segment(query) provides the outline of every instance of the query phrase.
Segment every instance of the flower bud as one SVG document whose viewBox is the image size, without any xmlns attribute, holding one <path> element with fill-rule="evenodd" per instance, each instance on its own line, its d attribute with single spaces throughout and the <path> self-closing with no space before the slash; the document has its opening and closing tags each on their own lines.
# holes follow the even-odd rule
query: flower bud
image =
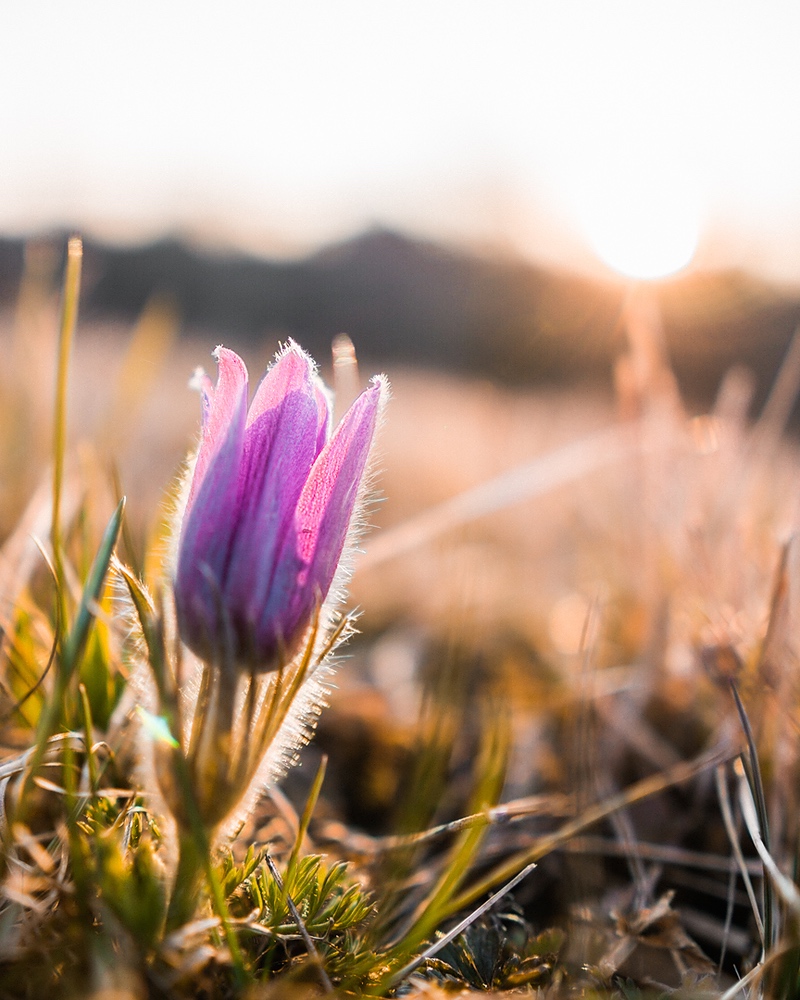
<svg viewBox="0 0 800 1000">
<path fill-rule="evenodd" d="M 248 374 L 242 358 L 221 346 L 215 353 L 219 369 L 216 387 L 206 376 L 199 381 L 203 397 L 203 431 L 180 533 L 174 590 L 179 631 L 185 644 L 207 663 L 259 673 L 278 669 L 289 661 L 300 646 L 317 609 L 325 600 L 338 567 L 359 495 L 387 385 L 380 376 L 358 397 L 331 435 L 329 399 L 311 358 L 294 343 L 288 344 L 265 375 L 248 409 Z"/>
</svg>

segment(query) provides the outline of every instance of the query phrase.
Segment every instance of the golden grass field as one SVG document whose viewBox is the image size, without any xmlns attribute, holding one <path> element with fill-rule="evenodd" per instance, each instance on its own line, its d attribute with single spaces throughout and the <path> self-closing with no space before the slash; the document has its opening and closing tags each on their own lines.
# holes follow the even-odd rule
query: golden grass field
<svg viewBox="0 0 800 1000">
<path fill-rule="evenodd" d="M 315 740 L 284 787 L 300 811 L 322 751 L 329 755 L 328 778 L 308 833 L 310 845 L 350 862 L 353 875 L 378 894 L 388 869 L 380 837 L 423 829 L 490 806 L 478 796 L 488 741 L 503 742 L 504 771 L 486 835 L 459 878 L 450 920 L 534 859 L 540 864 L 514 891 L 529 950 L 513 975 L 464 971 L 498 927 L 484 916 L 462 940 L 461 963 L 431 960 L 427 979 L 410 980 L 413 995 L 434 996 L 443 988 L 541 989 L 549 994 L 638 996 L 653 990 L 720 996 L 753 968 L 741 993 L 794 996 L 800 901 L 793 883 L 798 849 L 798 661 L 800 465 L 796 448 L 781 436 L 797 373 L 787 367 L 760 421 L 748 424 L 748 381 L 733 372 L 710 414 L 687 414 L 645 314 L 631 313 L 629 346 L 613 387 L 523 392 L 426 371 L 388 370 L 393 392 L 380 438 L 376 495 L 350 590 L 360 632 L 346 648 Z M 65 519 L 76 519 L 75 536 L 95 537 L 111 515 L 118 490 L 129 496 L 122 558 L 152 574 L 160 504 L 198 432 L 199 404 L 187 381 L 197 364 L 213 370 L 213 343 L 175 335 L 174 317 L 154 306 L 134 329 L 79 326 L 71 362 Z M 58 305 L 30 288 L 2 324 L 0 475 L 0 579 L 7 636 L 16 603 L 36 594 L 29 535 L 47 532 Z M 447 838 L 407 859 L 399 921 L 448 865 Z M 279 856 L 289 804 L 278 791 L 245 827 L 243 837 L 273 837 Z M 13 713 L 4 720 L 7 754 L 17 753 L 33 739 Z M 232 344 L 254 373 L 264 369 L 276 347 Z M 753 841 L 759 832 L 780 872 L 764 879 Z M 130 996 L 159 995 L 151 975 L 132 970 Z M 357 375 L 352 366 L 333 377 L 328 359 L 320 359 L 325 374 L 351 396 Z M 0 949 L 0 976 L 26 949 Z M 173 995 L 191 995 L 190 978 L 176 978 Z M 5 666 L 6 704 L 18 692 Z M 283 996 L 265 985 L 245 996 Z"/>
</svg>

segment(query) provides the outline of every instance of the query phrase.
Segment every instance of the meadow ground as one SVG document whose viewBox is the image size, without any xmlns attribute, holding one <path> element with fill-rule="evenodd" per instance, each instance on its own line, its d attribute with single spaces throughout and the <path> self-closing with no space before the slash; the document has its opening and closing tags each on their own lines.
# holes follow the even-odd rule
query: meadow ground
<svg viewBox="0 0 800 1000">
<path fill-rule="evenodd" d="M 53 570 L 69 596 L 55 600 L 45 558 L 51 559 L 53 409 L 59 316 L 56 304 L 30 295 L 2 325 L 0 508 L 3 651 L 3 886 L 0 996 L 138 996 L 313 996 L 331 987 L 344 994 L 437 996 L 454 990 L 543 992 L 555 996 L 732 995 L 739 978 L 742 995 L 795 996 L 798 988 L 800 897 L 792 882 L 798 850 L 798 662 L 800 461 L 781 432 L 796 373 L 788 369 L 760 420 L 748 424 L 748 380 L 736 371 L 724 382 L 712 413 L 687 415 L 665 364 L 641 330 L 618 367 L 616 387 L 525 392 L 419 371 L 387 371 L 394 390 L 380 438 L 376 489 L 347 604 L 361 612 L 310 744 L 285 779 L 244 818 L 229 860 L 215 860 L 222 896 L 200 897 L 194 923 L 164 931 L 163 914 L 170 873 L 170 827 L 138 759 L 147 728 L 131 729 L 133 667 L 112 596 L 101 587 L 83 603 L 102 533 L 122 492 L 129 498 L 117 554 L 156 589 L 162 497 L 198 431 L 199 403 L 186 382 L 197 364 L 213 369 L 210 342 L 175 336 L 169 315 L 152 310 L 134 331 L 79 326 L 70 365 L 67 443 L 61 506 L 64 566 Z M 522 871 L 526 876 L 449 944 L 441 936 Z M 93 623 L 74 665 L 67 662 L 84 607 Z M 275 345 L 242 351 L 254 376 L 268 363 Z M 356 374 L 348 367 L 337 376 L 342 396 L 352 395 Z M 262 847 L 288 881 L 277 891 Z M 53 698 L 64 700 L 56 723 L 43 724 Z"/>
</svg>

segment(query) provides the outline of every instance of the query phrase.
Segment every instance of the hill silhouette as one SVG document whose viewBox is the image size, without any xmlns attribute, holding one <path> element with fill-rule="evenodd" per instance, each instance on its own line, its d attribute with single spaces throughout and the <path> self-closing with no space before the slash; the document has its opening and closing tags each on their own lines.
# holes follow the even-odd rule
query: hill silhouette
<svg viewBox="0 0 800 1000">
<path fill-rule="evenodd" d="M 514 384 L 608 380 L 613 361 L 625 344 L 619 316 L 625 288 L 507 258 L 481 256 L 377 228 L 296 261 L 270 260 L 240 253 L 210 252 L 171 238 L 143 246 L 116 247 L 86 240 L 82 316 L 86 319 L 134 319 L 154 294 L 168 295 L 175 304 L 185 328 L 210 332 L 223 341 L 294 336 L 317 356 L 326 356 L 332 337 L 345 330 L 353 339 L 361 356 L 383 362 L 401 362 L 479 374 Z M 754 371 L 762 397 L 776 372 L 800 315 L 800 301 L 750 277 L 734 272 L 694 275 L 662 284 L 656 291 L 661 305 L 668 351 L 683 389 L 699 401 L 708 402 L 727 368 L 740 362 Z M 24 243 L 17 240 L 0 241 L 0 301 L 11 303 L 23 268 Z"/>
</svg>

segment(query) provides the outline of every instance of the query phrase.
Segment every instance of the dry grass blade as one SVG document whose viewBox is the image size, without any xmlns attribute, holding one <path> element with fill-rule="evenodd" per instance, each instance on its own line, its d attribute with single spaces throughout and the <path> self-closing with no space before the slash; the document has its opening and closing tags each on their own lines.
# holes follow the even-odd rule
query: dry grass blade
<svg viewBox="0 0 800 1000">
<path fill-rule="evenodd" d="M 762 946 L 762 953 L 766 946 L 763 923 L 755 893 L 750 877 L 750 869 L 744 858 L 735 827 L 725 776 L 725 769 L 721 766 L 716 769 L 716 785 L 720 806 L 727 835 L 739 870 L 742 876 Z"/>
<path fill-rule="evenodd" d="M 70 355 L 77 319 L 81 279 L 83 248 L 80 238 L 74 236 L 68 243 L 67 260 L 64 282 L 57 368 L 53 437 L 53 477 L 51 539 L 54 561 L 59 588 L 58 599 L 64 602 L 66 593 L 64 570 L 61 549 L 62 537 L 61 498 L 64 473 L 67 427 L 67 393 Z M 66 620 L 66 607 L 62 607 L 62 618 Z"/>
<path fill-rule="evenodd" d="M 47 750 L 57 751 L 66 747 L 78 750 L 85 748 L 85 738 L 84 734 L 77 732 L 54 734 L 47 742 Z M 0 780 L 22 773 L 36 752 L 36 748 L 30 748 L 17 756 L 0 764 Z"/>
<path fill-rule="evenodd" d="M 748 750 L 747 756 L 739 756 L 737 763 L 745 772 L 752 795 L 752 799 L 760 841 L 768 855 L 771 848 L 769 835 L 768 816 L 756 741 L 746 710 L 739 694 L 735 680 L 732 676 L 729 680 L 729 685 L 747 742 Z M 775 904 L 772 892 L 772 881 L 767 879 L 764 886 L 764 939 L 768 948 L 777 943 L 778 933 L 777 922 L 775 918 Z"/>
<path fill-rule="evenodd" d="M 529 874 L 536 868 L 536 863 L 531 863 L 501 888 L 493 894 L 482 904 L 458 923 L 449 931 L 417 957 L 392 975 L 388 983 L 388 989 L 394 989 L 398 986 L 412 973 L 425 962 L 437 954 L 442 949 L 462 933 L 473 923 L 491 909 L 498 902 L 511 891 Z"/>
<path fill-rule="evenodd" d="M 800 891 L 792 881 L 780 871 L 779 867 L 766 846 L 762 834 L 755 800 L 747 776 L 741 768 L 738 778 L 739 799 L 743 817 L 750 836 L 768 875 L 786 904 L 793 910 L 796 915 L 800 916 Z"/>
<path fill-rule="evenodd" d="M 643 860 L 682 867 L 730 874 L 731 868 L 731 859 L 723 855 L 716 855 L 678 847 L 673 845 L 653 843 L 637 840 L 636 845 L 637 852 Z M 584 835 L 575 838 L 562 845 L 562 850 L 579 854 L 585 853 L 600 854 L 618 857 L 625 857 L 629 846 L 618 841 L 598 836 Z M 742 857 L 742 871 L 745 876 L 760 875 L 762 871 L 761 863 L 757 859 L 747 860 Z"/>
<path fill-rule="evenodd" d="M 763 965 L 759 964 L 721 995 L 718 1000 L 733 1000 L 733 998 L 756 982 L 763 976 L 764 970 Z"/>
<path fill-rule="evenodd" d="M 482 895 L 515 874 L 530 863 L 536 862 L 578 834 L 623 808 L 668 788 L 688 780 L 701 772 L 733 758 L 739 754 L 726 745 L 712 750 L 691 761 L 683 762 L 668 770 L 644 779 L 605 800 L 587 808 L 579 816 L 565 824 L 553 833 L 537 838 L 531 847 L 498 866 L 475 884 L 455 898 L 450 912 L 454 912 L 471 904 Z"/>
<path fill-rule="evenodd" d="M 573 815 L 574 809 L 571 798 L 561 795 L 535 795 L 507 802 L 416 833 L 393 835 L 376 838 L 360 838 L 360 843 L 369 844 L 372 853 L 386 852 L 416 847 L 475 826 L 494 825 L 517 822 L 536 816 L 554 816 Z"/>
</svg>

